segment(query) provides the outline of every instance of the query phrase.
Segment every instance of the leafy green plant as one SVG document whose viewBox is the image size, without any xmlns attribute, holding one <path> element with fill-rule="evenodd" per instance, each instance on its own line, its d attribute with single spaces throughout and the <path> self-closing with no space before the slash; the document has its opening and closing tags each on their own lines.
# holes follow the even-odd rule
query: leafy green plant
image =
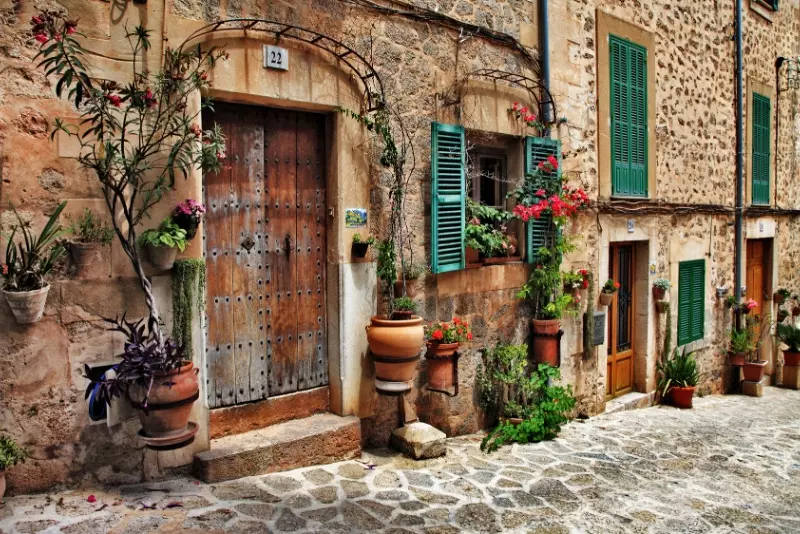
<svg viewBox="0 0 800 534">
<path fill-rule="evenodd" d="M 602 293 L 611 294 L 617 292 L 620 287 L 620 283 L 612 279 L 608 279 L 602 287 L 601 291 Z"/>
<path fill-rule="evenodd" d="M 735 295 L 729 295 L 725 298 L 724 302 L 726 307 L 730 309 L 737 310 L 739 306 L 739 302 Z"/>
<path fill-rule="evenodd" d="M 505 210 L 499 209 L 489 206 L 484 205 L 479 202 L 475 201 L 468 197 L 466 200 L 468 220 L 477 219 L 480 223 L 491 224 L 503 224 L 515 218 L 514 214 Z"/>
<path fill-rule="evenodd" d="M 172 338 L 177 345 L 183 349 L 183 355 L 191 361 L 193 350 L 193 312 L 197 311 L 198 315 L 203 313 L 205 308 L 206 267 L 204 259 L 180 259 L 175 261 L 172 272 L 173 320 Z"/>
<path fill-rule="evenodd" d="M 800 352 L 800 329 L 790 324 L 778 324 L 776 328 L 776 333 L 781 342 L 787 345 L 790 352 Z"/>
<path fill-rule="evenodd" d="M 571 296 L 569 302 L 557 293 L 562 286 L 560 269 L 561 259 L 563 255 L 574 250 L 574 246 L 562 235 L 555 238 L 555 243 L 552 247 L 541 247 L 536 254 L 536 263 L 527 282 L 517 294 L 517 298 L 530 299 L 533 309 L 534 319 L 550 319 L 559 317 L 572 301 Z"/>
<path fill-rule="evenodd" d="M 101 221 L 98 215 L 88 208 L 84 208 L 83 212 L 78 217 L 69 228 L 69 230 L 76 240 L 83 243 L 98 243 L 102 245 L 109 245 L 113 239 L 114 235 L 114 229 L 109 225 Z"/>
<path fill-rule="evenodd" d="M 393 307 L 394 311 L 409 312 L 416 312 L 417 308 L 416 302 L 408 296 L 395 298 L 393 302 Z"/>
<path fill-rule="evenodd" d="M 584 282 L 585 276 L 578 272 L 567 271 L 562 273 L 562 282 L 564 289 L 570 291 L 574 289 L 579 289 L 584 287 Z"/>
<path fill-rule="evenodd" d="M 752 331 L 748 328 L 738 329 L 733 329 L 729 330 L 730 350 L 735 353 L 744 353 L 749 354 L 754 348 Z"/>
<path fill-rule="evenodd" d="M 546 305 L 541 312 L 541 318 L 551 320 L 560 319 L 565 315 L 573 315 L 577 314 L 577 307 L 573 305 L 576 303 L 571 295 L 562 294 L 557 297 Z"/>
<path fill-rule="evenodd" d="M 2 274 L 5 279 L 4 290 L 12 292 L 24 292 L 37 290 L 48 286 L 45 277 L 53 268 L 56 262 L 66 250 L 56 241 L 67 231 L 57 222 L 67 203 L 63 201 L 54 211 L 38 236 L 34 236 L 29 222 L 25 222 L 12 204 L 11 208 L 17 221 L 10 227 L 10 233 L 3 235 L 7 242 L 6 246 L 5 261 L 2 267 Z M 17 242 L 17 237 L 21 237 L 21 242 Z"/>
<path fill-rule="evenodd" d="M 520 423 L 502 420 L 482 441 L 480 449 L 491 452 L 508 442 L 528 443 L 555 438 L 562 427 L 568 420 L 568 413 L 576 406 L 570 385 L 566 387 L 555 385 L 560 379 L 560 370 L 542 363 L 535 367 L 528 362 L 528 348 L 526 344 L 518 345 L 499 344 L 493 349 L 483 350 L 483 362 L 478 369 L 477 378 L 481 407 L 502 417 L 522 419 Z"/>
<path fill-rule="evenodd" d="M 375 241 L 374 237 L 370 236 L 366 239 L 362 238 L 362 236 L 358 232 L 353 235 L 353 240 L 351 241 L 355 244 L 363 244 L 372 245 Z"/>
<path fill-rule="evenodd" d="M 784 299 L 784 300 L 790 298 L 791 294 L 791 293 L 788 289 L 784 288 L 780 288 L 774 293 L 777 295 Z"/>
<path fill-rule="evenodd" d="M 29 456 L 29 451 L 19 445 L 12 439 L 5 435 L 0 435 L 0 472 L 4 471 L 20 462 L 24 462 Z"/>
<path fill-rule="evenodd" d="M 405 271 L 407 280 L 416 280 L 420 278 L 423 274 L 429 271 L 429 269 L 427 266 L 417 263 L 416 264 L 412 263 L 413 264 L 407 264 Z"/>
<path fill-rule="evenodd" d="M 696 386 L 699 378 L 694 352 L 687 352 L 687 348 L 685 345 L 682 352 L 676 346 L 672 357 L 666 356 L 663 362 L 657 362 L 657 371 L 660 375 L 657 387 L 661 394 L 665 398 L 671 387 L 692 387 Z"/>
<path fill-rule="evenodd" d="M 175 223 L 168 217 L 155 229 L 150 229 L 143 232 L 139 239 L 138 243 L 140 247 L 147 245 L 158 247 L 163 247 L 178 248 L 181 252 L 185 249 L 187 242 L 186 231 Z"/>
<path fill-rule="evenodd" d="M 668 291 L 671 287 L 671 282 L 667 279 L 661 278 L 659 278 L 654 281 L 653 286 L 655 288 L 662 289 L 666 291 Z"/>
</svg>

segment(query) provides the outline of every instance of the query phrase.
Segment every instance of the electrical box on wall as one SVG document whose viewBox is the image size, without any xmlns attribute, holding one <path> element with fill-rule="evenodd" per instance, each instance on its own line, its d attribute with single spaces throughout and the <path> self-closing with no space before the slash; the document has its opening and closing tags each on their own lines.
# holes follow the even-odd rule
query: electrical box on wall
<svg viewBox="0 0 800 534">
<path fill-rule="evenodd" d="M 594 347 L 601 345 L 605 342 L 606 322 L 606 313 L 602 311 L 594 311 L 594 329 L 592 338 Z"/>
</svg>

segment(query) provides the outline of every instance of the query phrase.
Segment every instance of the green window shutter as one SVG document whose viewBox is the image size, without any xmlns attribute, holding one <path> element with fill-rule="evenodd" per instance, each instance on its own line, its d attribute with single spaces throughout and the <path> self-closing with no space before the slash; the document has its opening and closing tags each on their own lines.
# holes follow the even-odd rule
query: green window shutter
<svg viewBox="0 0 800 534">
<path fill-rule="evenodd" d="M 752 204 L 769 205 L 770 187 L 770 106 L 770 98 L 754 93 L 752 104 L 752 155 Z"/>
<path fill-rule="evenodd" d="M 611 150 L 612 196 L 648 197 L 647 159 L 647 50 L 641 46 L 610 35 L 609 40 L 611 95 Z"/>
<path fill-rule="evenodd" d="M 526 136 L 525 141 L 525 173 L 529 174 L 533 172 L 541 161 L 545 161 L 550 154 L 558 158 L 558 170 L 555 174 L 554 180 L 561 180 L 561 165 L 562 161 L 560 141 L 555 139 Z M 535 260 L 535 253 L 541 248 L 550 245 L 554 236 L 554 228 L 552 215 L 544 215 L 539 219 L 530 219 L 526 225 L 526 241 L 527 261 L 532 264 Z"/>
<path fill-rule="evenodd" d="M 705 284 L 705 260 L 682 261 L 679 266 L 678 326 L 678 346 L 686 344 L 704 338 Z"/>
<path fill-rule="evenodd" d="M 464 128 L 460 126 L 440 124 L 433 121 L 431 135 L 432 213 L 432 272 L 439 273 L 463 269 L 465 264 L 464 235 L 465 213 L 465 141 Z"/>
</svg>

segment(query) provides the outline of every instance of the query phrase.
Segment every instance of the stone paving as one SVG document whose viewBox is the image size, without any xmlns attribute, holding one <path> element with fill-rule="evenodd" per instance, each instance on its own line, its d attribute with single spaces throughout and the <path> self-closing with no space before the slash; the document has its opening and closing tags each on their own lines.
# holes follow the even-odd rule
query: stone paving
<svg viewBox="0 0 800 534">
<path fill-rule="evenodd" d="M 68 491 L 46 495 L 10 497 L 0 508 L 1 533 L 128 534 L 199 532 L 263 533 L 272 532 L 380 532 L 390 534 L 479 532 L 578 533 L 652 532 L 771 533 L 800 532 L 800 392 L 767 388 L 763 397 L 717 396 L 698 399 L 692 412 L 663 407 L 617 413 L 570 423 L 555 442 L 506 447 L 488 456 L 478 450 L 480 435 L 449 440 L 447 457 L 417 463 L 389 451 L 370 451 L 359 460 L 209 485 L 188 478 L 116 488 Z"/>
</svg>

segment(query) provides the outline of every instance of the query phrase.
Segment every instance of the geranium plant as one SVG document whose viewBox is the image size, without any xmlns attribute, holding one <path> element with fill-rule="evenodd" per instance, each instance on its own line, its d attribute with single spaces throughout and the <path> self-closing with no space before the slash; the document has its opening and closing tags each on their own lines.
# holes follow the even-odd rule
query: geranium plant
<svg viewBox="0 0 800 534">
<path fill-rule="evenodd" d="M 663 278 L 659 278 L 654 281 L 653 286 L 654 288 L 659 289 L 666 291 L 667 291 L 671 288 L 671 284 L 669 280 Z"/>
<path fill-rule="evenodd" d="M 754 309 L 758 306 L 757 302 L 754 299 L 751 298 L 744 300 L 741 305 L 741 308 L 744 313 L 748 313 Z"/>
<path fill-rule="evenodd" d="M 472 335 L 471 328 L 467 322 L 456 317 L 450 322 L 436 322 L 432 323 L 426 327 L 426 338 L 432 343 L 448 344 L 453 343 L 463 343 L 472 340 Z"/>
<path fill-rule="evenodd" d="M 620 283 L 612 279 L 608 279 L 604 284 L 601 289 L 602 293 L 613 294 L 618 291 L 620 287 Z"/>
</svg>

